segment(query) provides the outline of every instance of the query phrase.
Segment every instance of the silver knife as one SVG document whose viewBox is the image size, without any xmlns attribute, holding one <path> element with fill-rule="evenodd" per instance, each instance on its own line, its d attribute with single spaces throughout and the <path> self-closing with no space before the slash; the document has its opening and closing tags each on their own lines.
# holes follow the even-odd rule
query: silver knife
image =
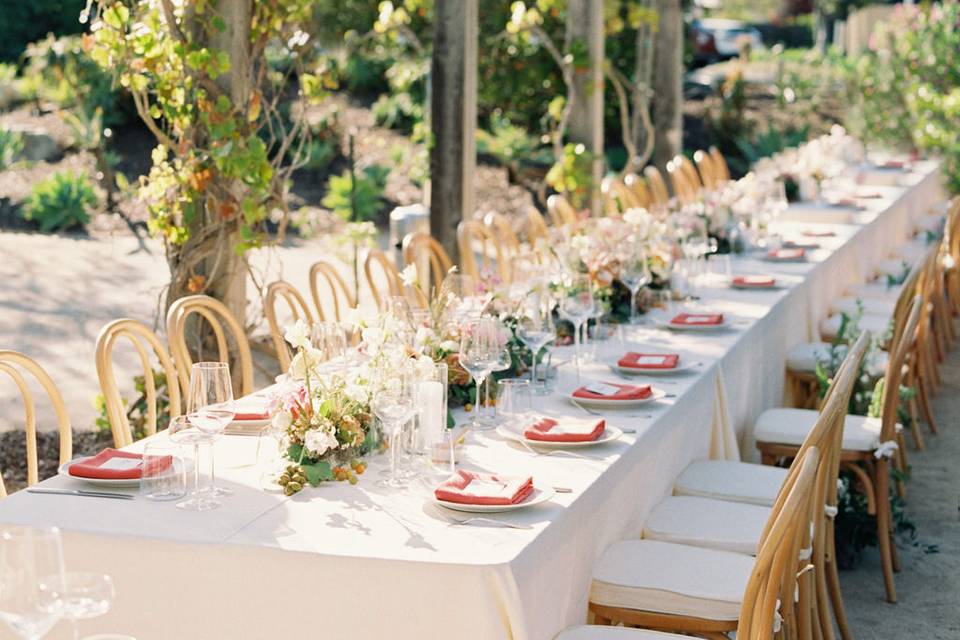
<svg viewBox="0 0 960 640">
<path fill-rule="evenodd" d="M 27 493 L 63 495 L 70 495 L 86 497 L 107 498 L 129 500 L 133 500 L 136 496 L 129 494 L 69 489 L 32 488 L 28 488 Z"/>
</svg>

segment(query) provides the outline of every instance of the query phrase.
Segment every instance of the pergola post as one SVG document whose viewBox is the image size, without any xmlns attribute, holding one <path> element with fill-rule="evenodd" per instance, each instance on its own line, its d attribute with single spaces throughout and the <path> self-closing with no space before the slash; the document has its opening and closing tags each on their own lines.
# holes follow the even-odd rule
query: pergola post
<svg viewBox="0 0 960 640">
<path fill-rule="evenodd" d="M 462 217 L 471 217 L 475 210 L 474 182 L 476 161 L 475 140 L 476 122 L 477 78 L 478 0 L 436 0 L 434 7 L 434 35 L 431 78 L 431 120 L 432 146 L 430 150 L 430 189 L 431 233 L 453 257 L 457 255 L 456 228 Z"/>
<path fill-rule="evenodd" d="M 604 88 L 603 65 L 605 56 L 604 47 L 605 37 L 602 0 L 568 0 L 565 50 L 571 51 L 571 46 L 578 40 L 585 44 L 588 54 L 588 66 L 574 69 L 574 87 L 568 134 L 568 139 L 572 142 L 583 144 L 592 156 L 592 172 L 593 186 L 589 205 L 592 215 L 601 214 L 600 187 L 604 168 L 603 120 Z"/>
<path fill-rule="evenodd" d="M 682 151 L 682 110 L 683 98 L 682 94 L 683 72 L 683 18 L 680 0 L 657 0 L 656 5 L 659 18 L 659 28 L 656 35 L 654 77 L 654 94 L 655 164 L 663 169 L 668 161 Z"/>
</svg>

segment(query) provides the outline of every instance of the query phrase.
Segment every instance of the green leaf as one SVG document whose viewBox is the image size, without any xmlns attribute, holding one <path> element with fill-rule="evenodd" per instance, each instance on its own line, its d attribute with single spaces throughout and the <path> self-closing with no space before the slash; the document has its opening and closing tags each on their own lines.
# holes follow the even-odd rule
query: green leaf
<svg viewBox="0 0 960 640">
<path fill-rule="evenodd" d="M 218 16 L 220 15 L 214 17 L 212 21 L 212 26 L 220 32 L 224 32 L 226 29 L 226 23 L 222 16 Z"/>
<path fill-rule="evenodd" d="M 332 481 L 334 477 L 330 463 L 326 461 L 319 461 L 311 463 L 302 463 L 301 465 L 309 483 L 313 486 L 317 486 L 324 481 Z"/>
</svg>

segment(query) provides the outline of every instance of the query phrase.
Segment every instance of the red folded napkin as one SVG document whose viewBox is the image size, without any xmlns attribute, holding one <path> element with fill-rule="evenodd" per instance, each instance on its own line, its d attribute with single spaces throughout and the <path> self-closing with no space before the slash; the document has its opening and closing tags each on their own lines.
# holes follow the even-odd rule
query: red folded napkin
<svg viewBox="0 0 960 640">
<path fill-rule="evenodd" d="M 783 243 L 783 247 L 793 249 L 816 249 L 821 246 L 818 242 L 810 240 L 785 240 Z"/>
<path fill-rule="evenodd" d="M 908 161 L 898 160 L 887 160 L 877 165 L 881 168 L 892 169 L 903 169 L 908 165 Z"/>
<path fill-rule="evenodd" d="M 858 211 L 867 208 L 854 197 L 840 197 L 830 201 L 829 204 L 836 207 L 857 209 Z"/>
<path fill-rule="evenodd" d="M 779 249 L 772 249 L 766 254 L 768 259 L 784 261 L 793 261 L 805 259 L 805 250 L 801 248 L 783 248 Z"/>
<path fill-rule="evenodd" d="M 680 313 L 672 319 L 670 323 L 676 325 L 719 325 L 723 323 L 723 314 L 706 314 L 684 313 Z"/>
<path fill-rule="evenodd" d="M 266 420 L 270 418 L 269 399 L 261 397 L 251 397 L 238 400 L 233 403 L 231 407 L 235 411 L 234 421 L 255 421 Z"/>
<path fill-rule="evenodd" d="M 651 395 L 652 391 L 650 385 L 639 385 L 641 386 L 612 383 L 601 383 L 599 384 L 587 385 L 580 387 L 573 392 L 573 397 L 577 398 L 595 400 L 639 400 L 647 398 Z M 613 393 L 600 392 L 599 387 L 603 387 L 604 391 L 609 390 Z"/>
<path fill-rule="evenodd" d="M 646 354 L 635 352 L 629 352 L 618 360 L 618 366 L 625 368 L 646 369 L 670 369 L 675 368 L 678 364 L 679 358 L 679 354 Z"/>
<path fill-rule="evenodd" d="M 76 477 L 95 479 L 128 480 L 140 479 L 142 472 L 142 455 L 134 453 L 108 448 L 90 458 L 71 464 L 69 468 L 69 474 Z M 157 472 L 163 471 L 172 464 L 172 456 L 168 456 L 166 460 L 161 459 L 157 461 Z"/>
<path fill-rule="evenodd" d="M 829 230 L 802 230 L 802 235 L 809 237 L 833 237 L 837 234 L 833 231 Z"/>
<path fill-rule="evenodd" d="M 524 501 L 534 490 L 532 477 L 503 477 L 495 475 L 477 473 L 463 470 L 459 470 L 435 489 L 435 495 L 438 500 L 463 504 L 486 505 L 502 505 L 517 504 Z"/>
<path fill-rule="evenodd" d="M 561 422 L 552 418 L 544 417 L 527 428 L 523 433 L 524 437 L 529 440 L 549 442 L 585 442 L 597 440 L 605 431 L 605 420 L 587 420 L 565 419 Z"/>
<path fill-rule="evenodd" d="M 775 278 L 770 276 L 756 275 L 747 275 L 743 276 L 737 276 L 733 278 L 733 285 L 741 287 L 750 287 L 765 288 L 774 286 L 776 282 Z"/>
</svg>

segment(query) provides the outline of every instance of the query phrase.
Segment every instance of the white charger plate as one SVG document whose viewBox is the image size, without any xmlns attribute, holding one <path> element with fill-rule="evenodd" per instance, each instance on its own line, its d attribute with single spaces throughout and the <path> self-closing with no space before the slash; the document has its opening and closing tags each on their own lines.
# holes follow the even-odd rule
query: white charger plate
<svg viewBox="0 0 960 640">
<path fill-rule="evenodd" d="M 572 396 L 575 388 L 564 393 L 565 397 L 574 405 L 581 405 L 585 407 L 607 408 L 631 408 L 657 401 L 663 398 L 667 395 L 665 391 L 652 387 L 650 396 L 640 399 L 624 400 L 602 399 L 586 399 Z"/>
<path fill-rule="evenodd" d="M 512 511 L 528 508 L 548 501 L 554 497 L 556 492 L 551 488 L 542 488 L 535 486 L 532 492 L 522 503 L 506 505 L 480 505 L 456 503 L 442 500 L 436 498 L 435 494 L 431 492 L 433 503 L 437 505 L 451 510 L 470 513 L 496 513 Z"/>
<path fill-rule="evenodd" d="M 526 438 L 520 430 L 504 425 L 498 425 L 496 432 L 506 439 L 521 442 L 533 447 L 544 448 L 581 448 L 593 446 L 613 441 L 619 439 L 623 434 L 622 430 L 613 426 L 605 426 L 605 430 L 601 436 L 595 440 L 587 441 L 569 442 L 565 442 L 534 440 Z"/>
<path fill-rule="evenodd" d="M 80 481 L 93 486 L 109 488 L 139 488 L 140 484 L 140 479 L 105 479 L 89 478 L 70 475 L 69 472 L 70 465 L 90 459 L 91 456 L 73 459 L 65 463 L 58 468 L 58 475 L 64 476 L 73 480 Z M 174 464 L 182 464 L 186 463 L 186 473 L 192 472 L 193 467 L 193 460 L 182 461 L 174 461 Z"/>
</svg>

